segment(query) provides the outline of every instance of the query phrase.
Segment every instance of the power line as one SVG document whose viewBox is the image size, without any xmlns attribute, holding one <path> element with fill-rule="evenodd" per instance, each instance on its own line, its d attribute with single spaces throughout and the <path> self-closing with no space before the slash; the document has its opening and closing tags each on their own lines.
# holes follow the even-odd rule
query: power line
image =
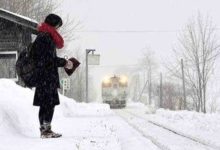
<svg viewBox="0 0 220 150">
<path fill-rule="evenodd" d="M 173 32 L 173 33 L 183 31 L 181 30 L 86 30 L 82 31 L 78 30 L 76 30 L 72 32 L 87 33 L 156 33 L 154 32 L 158 33 L 162 33 Z"/>
<path fill-rule="evenodd" d="M 188 30 L 182 30 L 178 29 L 174 30 L 154 30 L 151 29 L 147 30 L 76 30 L 74 31 L 73 29 L 73 32 L 84 33 L 174 33 L 179 32 L 186 31 Z M 215 30 L 220 30 L 220 28 L 212 28 Z"/>
<path fill-rule="evenodd" d="M 100 66 L 100 68 L 107 67 L 137 67 L 141 65 L 135 64 L 131 64 L 127 65 L 102 65 L 96 66 L 90 65 L 95 68 L 99 68 Z"/>
</svg>

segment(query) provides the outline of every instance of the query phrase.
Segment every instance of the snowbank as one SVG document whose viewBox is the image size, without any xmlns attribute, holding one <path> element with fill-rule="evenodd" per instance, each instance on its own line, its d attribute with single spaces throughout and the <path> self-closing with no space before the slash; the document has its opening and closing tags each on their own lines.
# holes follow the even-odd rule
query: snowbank
<svg viewBox="0 0 220 150">
<path fill-rule="evenodd" d="M 32 106 L 34 94 L 34 88 L 33 90 L 19 86 L 14 81 L 6 79 L 0 79 L 0 150 L 14 150 L 16 145 L 16 150 L 31 149 L 51 149 L 58 150 L 69 149 L 78 150 L 76 149 L 87 150 L 89 146 L 91 150 L 96 149 L 96 150 L 105 148 L 108 149 L 120 149 L 120 145 L 119 145 L 115 134 L 107 127 L 105 123 L 100 124 L 100 117 L 101 119 L 108 115 L 112 115 L 112 112 L 107 104 L 101 104 L 91 103 L 93 104 L 78 103 L 74 100 L 61 95 L 59 95 L 61 104 L 55 108 L 55 114 L 53 124 L 54 129 L 59 132 L 60 131 L 64 134 L 63 138 L 57 139 L 53 139 L 53 141 L 48 140 L 47 142 L 43 141 L 39 138 L 39 128 L 38 113 L 39 107 Z M 95 126 L 96 130 L 92 131 Z"/>
<path fill-rule="evenodd" d="M 10 80 L 4 79 L 0 79 L 0 126 L 1 134 L 8 135 L 13 135 L 17 134 L 24 135 L 28 136 L 31 132 L 31 134 L 35 133 L 33 129 L 35 129 L 38 122 L 37 118 L 33 117 L 33 115 L 37 115 L 37 109 L 32 107 L 32 101 L 34 93 L 29 89 L 24 88 L 20 87 L 14 83 L 15 82 Z"/>
<path fill-rule="evenodd" d="M 112 110 L 111 112 L 109 105 L 105 104 L 95 103 L 88 103 L 90 104 L 82 103 L 76 103 L 75 100 L 68 98 L 60 94 L 59 96 L 60 98 L 61 103 L 60 106 L 57 107 L 57 111 L 61 111 L 60 112 L 56 114 L 61 114 L 66 117 L 83 116 L 88 116 L 86 115 L 93 116 L 101 116 L 110 115 L 112 114 Z"/>
<path fill-rule="evenodd" d="M 173 111 L 161 109 L 160 109 L 156 111 L 156 114 L 152 115 L 148 115 L 149 120 L 159 125 L 160 125 L 177 132 L 178 133 L 207 144 L 207 145 L 211 145 L 217 148 L 220 148 L 220 115 L 218 114 L 205 114 L 196 112 L 188 111 Z"/>
<path fill-rule="evenodd" d="M 16 131 L 20 134 L 28 135 L 29 131 L 32 132 L 34 128 L 39 127 L 37 117 L 39 108 L 32 105 L 33 101 L 34 94 L 34 90 L 28 89 L 29 88 L 24 88 L 16 84 L 14 81 L 6 79 L 0 79 L 0 98 L 1 96 L 0 105 L 0 130 L 5 131 L 8 135 L 8 133 Z M 74 100 L 61 95 L 59 95 L 61 103 L 61 105 L 57 107 L 55 113 L 56 117 L 69 117 L 87 115 L 96 115 L 94 116 L 101 115 L 99 116 L 107 115 L 112 113 L 108 105 L 104 104 L 92 104 L 78 103 Z M 12 128 L 6 131 L 5 128 Z"/>
</svg>

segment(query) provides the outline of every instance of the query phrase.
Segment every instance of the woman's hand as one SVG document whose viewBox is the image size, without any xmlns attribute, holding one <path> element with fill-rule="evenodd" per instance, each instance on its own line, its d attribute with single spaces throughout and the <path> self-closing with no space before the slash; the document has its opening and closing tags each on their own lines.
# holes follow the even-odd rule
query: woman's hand
<svg viewBox="0 0 220 150">
<path fill-rule="evenodd" d="M 73 64 L 72 61 L 68 60 L 67 61 L 67 62 L 65 66 L 64 67 L 64 68 L 71 69 L 73 68 Z"/>
</svg>

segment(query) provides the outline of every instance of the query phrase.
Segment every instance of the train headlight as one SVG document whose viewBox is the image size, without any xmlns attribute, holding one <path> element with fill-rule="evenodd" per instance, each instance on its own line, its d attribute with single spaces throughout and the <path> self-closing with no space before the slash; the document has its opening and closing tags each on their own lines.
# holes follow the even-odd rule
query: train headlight
<svg viewBox="0 0 220 150">
<path fill-rule="evenodd" d="M 105 77 L 103 80 L 104 85 L 105 84 L 109 84 L 111 82 L 109 77 Z"/>
<path fill-rule="evenodd" d="M 128 78 L 125 76 L 121 76 L 120 79 L 120 83 L 125 84 L 128 82 Z"/>
</svg>

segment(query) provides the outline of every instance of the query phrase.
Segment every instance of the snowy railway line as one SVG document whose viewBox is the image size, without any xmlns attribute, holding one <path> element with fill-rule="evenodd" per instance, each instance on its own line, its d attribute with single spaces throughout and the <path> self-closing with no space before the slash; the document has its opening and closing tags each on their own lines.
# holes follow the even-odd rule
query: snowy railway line
<svg viewBox="0 0 220 150">
<path fill-rule="evenodd" d="M 206 143 L 201 142 L 176 132 L 172 130 L 159 125 L 153 122 L 148 120 L 148 119 L 143 117 L 136 113 L 131 111 L 131 110 L 122 109 L 120 110 L 114 110 L 116 114 L 117 114 L 123 119 L 131 126 L 140 133 L 146 138 L 156 145 L 159 149 L 166 150 L 187 150 L 191 149 L 196 150 L 215 150 L 220 149 L 216 147 L 211 145 L 207 145 Z"/>
<path fill-rule="evenodd" d="M 177 131 L 168 127 L 165 126 L 157 122 L 150 120 L 146 118 L 145 118 L 139 114 L 136 113 L 131 111 L 132 110 L 123 110 L 139 118 L 141 118 L 147 120 L 148 122 L 157 126 L 165 129 L 169 131 L 173 132 L 173 133 L 186 138 L 190 140 L 194 141 L 201 144 L 205 146 L 211 147 L 211 148 L 220 150 L 220 147 L 219 147 L 215 145 L 213 145 L 205 141 L 203 141 L 200 139 L 195 137 L 191 137 L 191 136 L 179 131 Z"/>
<path fill-rule="evenodd" d="M 157 140 L 152 137 L 148 135 L 143 132 L 141 132 L 143 131 L 131 123 L 128 119 L 128 118 L 125 117 L 121 114 L 124 113 L 123 111 L 119 110 L 115 110 L 116 113 L 124 120 L 132 127 L 140 133 L 141 135 L 149 140 L 154 144 L 160 149 L 165 150 L 170 150 L 168 148 L 158 142 L 157 141 Z"/>
</svg>

